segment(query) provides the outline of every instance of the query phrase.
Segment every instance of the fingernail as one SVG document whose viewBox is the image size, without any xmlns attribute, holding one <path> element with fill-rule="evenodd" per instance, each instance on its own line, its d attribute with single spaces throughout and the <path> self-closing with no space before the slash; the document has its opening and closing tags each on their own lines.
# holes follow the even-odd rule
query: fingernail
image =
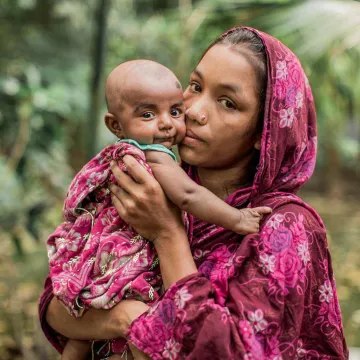
<svg viewBox="0 0 360 360">
<path fill-rule="evenodd" d="M 113 160 L 111 160 L 110 165 L 110 167 L 112 167 L 117 163 Z"/>
</svg>

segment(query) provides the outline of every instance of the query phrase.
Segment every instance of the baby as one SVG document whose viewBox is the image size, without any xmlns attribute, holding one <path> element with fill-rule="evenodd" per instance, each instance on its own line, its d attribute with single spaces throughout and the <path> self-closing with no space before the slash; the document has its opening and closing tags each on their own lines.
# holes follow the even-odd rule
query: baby
<svg viewBox="0 0 360 360">
<path fill-rule="evenodd" d="M 136 60 L 121 64 L 109 74 L 106 84 L 106 99 L 108 112 L 105 116 L 105 122 L 110 131 L 119 138 L 118 142 L 105 148 L 78 173 L 72 182 L 65 200 L 63 214 L 65 220 L 49 238 L 47 242 L 51 276 L 54 294 L 74 317 L 79 317 L 90 307 L 110 309 L 123 299 L 138 299 L 150 304 L 154 303 L 163 292 L 157 257 L 152 243 L 143 238 L 119 217 L 110 197 L 109 185 L 117 182 L 110 171 L 110 161 L 116 161 L 122 170 L 127 171 L 122 159 L 127 154 L 131 155 L 155 177 L 170 200 L 184 212 L 184 222 L 187 226 L 187 212 L 201 220 L 221 226 L 239 234 L 257 233 L 262 215 L 272 212 L 268 207 L 237 209 L 230 206 L 205 188 L 195 183 L 176 162 L 176 158 L 170 149 L 182 141 L 185 136 L 185 109 L 181 85 L 175 75 L 167 68 L 155 62 L 144 60 Z M 75 341 L 69 341 L 64 351 L 62 359 L 80 359 L 85 356 L 84 346 L 77 346 Z M 107 354 L 124 352 L 124 340 L 118 339 L 110 342 L 111 349 Z"/>
</svg>

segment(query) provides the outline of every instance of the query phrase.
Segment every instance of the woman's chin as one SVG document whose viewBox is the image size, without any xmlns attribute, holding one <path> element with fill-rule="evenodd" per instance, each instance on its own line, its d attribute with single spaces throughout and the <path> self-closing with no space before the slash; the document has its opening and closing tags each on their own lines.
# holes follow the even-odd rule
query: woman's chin
<svg viewBox="0 0 360 360">
<path fill-rule="evenodd" d="M 191 165 L 197 165 L 199 159 L 199 155 L 195 149 L 184 144 L 180 143 L 178 146 L 178 148 L 179 154 L 182 160 Z"/>
</svg>

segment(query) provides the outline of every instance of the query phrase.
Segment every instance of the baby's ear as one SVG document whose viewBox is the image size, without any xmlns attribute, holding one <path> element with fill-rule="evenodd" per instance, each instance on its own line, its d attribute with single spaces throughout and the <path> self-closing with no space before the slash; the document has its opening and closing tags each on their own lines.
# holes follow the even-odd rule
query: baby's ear
<svg viewBox="0 0 360 360">
<path fill-rule="evenodd" d="M 113 114 L 109 113 L 107 113 L 104 118 L 105 123 L 108 129 L 115 135 L 119 138 L 123 138 L 123 131 L 120 122 Z"/>
</svg>

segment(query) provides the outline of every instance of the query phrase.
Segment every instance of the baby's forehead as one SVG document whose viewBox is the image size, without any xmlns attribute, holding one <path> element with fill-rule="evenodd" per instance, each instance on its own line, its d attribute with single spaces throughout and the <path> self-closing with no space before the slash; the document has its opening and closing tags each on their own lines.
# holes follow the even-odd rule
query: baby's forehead
<svg viewBox="0 0 360 360">
<path fill-rule="evenodd" d="M 179 82 L 174 73 L 168 68 L 158 63 L 151 61 L 133 61 L 128 65 L 118 72 L 118 76 L 123 78 L 124 82 L 130 84 L 141 80 L 146 78 L 165 82 L 173 79 L 178 82 Z"/>
<path fill-rule="evenodd" d="M 175 77 L 169 77 L 161 79 L 148 77 L 147 75 L 140 78 L 133 79 L 127 83 L 127 86 L 124 86 L 121 92 L 121 96 L 123 100 L 130 105 L 136 105 L 140 101 L 153 104 L 161 103 L 165 101 L 175 102 L 179 102 L 183 101 L 183 96 L 181 84 Z"/>
</svg>

